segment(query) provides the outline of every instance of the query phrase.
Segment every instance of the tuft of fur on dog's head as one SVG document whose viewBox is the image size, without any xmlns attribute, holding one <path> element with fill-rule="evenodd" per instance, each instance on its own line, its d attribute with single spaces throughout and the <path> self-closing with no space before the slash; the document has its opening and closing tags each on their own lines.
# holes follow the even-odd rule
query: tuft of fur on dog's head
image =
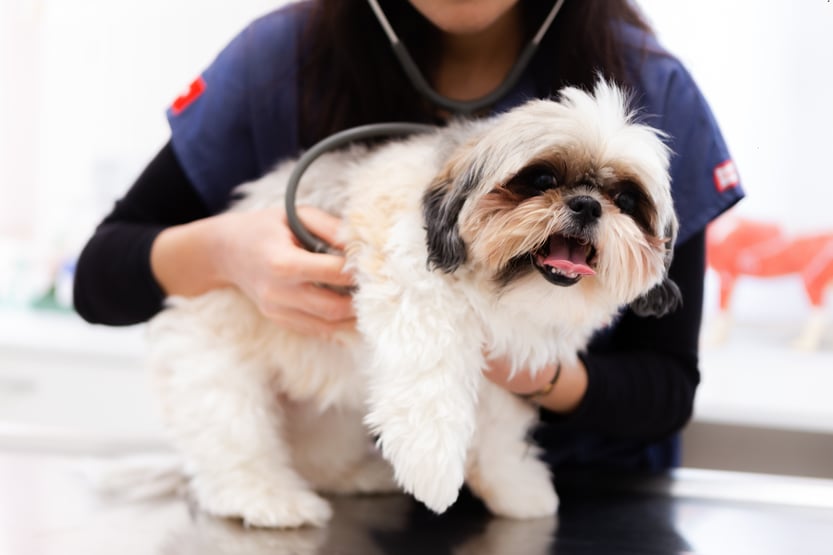
<svg viewBox="0 0 833 555">
<path fill-rule="evenodd" d="M 678 226 L 671 196 L 668 170 L 670 153 L 660 132 L 635 120 L 624 91 L 600 79 L 591 93 L 569 87 L 560 91 L 558 100 L 534 100 L 494 118 L 477 131 L 474 138 L 457 148 L 427 191 L 423 203 L 429 262 L 435 269 L 449 273 L 468 269 L 486 276 L 501 288 L 518 287 L 533 280 L 557 287 L 577 286 L 586 296 L 603 294 L 622 305 L 630 303 L 640 315 L 661 315 L 679 305 L 679 291 L 667 277 Z"/>
</svg>

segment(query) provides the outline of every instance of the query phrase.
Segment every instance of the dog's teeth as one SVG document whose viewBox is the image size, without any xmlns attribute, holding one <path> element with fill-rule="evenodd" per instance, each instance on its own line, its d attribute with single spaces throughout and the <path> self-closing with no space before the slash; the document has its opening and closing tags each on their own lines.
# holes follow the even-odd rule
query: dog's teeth
<svg viewBox="0 0 833 555">
<path fill-rule="evenodd" d="M 551 275 L 562 277 L 566 277 L 568 279 L 576 279 L 579 275 L 575 272 L 568 272 L 557 269 L 551 266 L 547 266 L 548 269 Z"/>
</svg>

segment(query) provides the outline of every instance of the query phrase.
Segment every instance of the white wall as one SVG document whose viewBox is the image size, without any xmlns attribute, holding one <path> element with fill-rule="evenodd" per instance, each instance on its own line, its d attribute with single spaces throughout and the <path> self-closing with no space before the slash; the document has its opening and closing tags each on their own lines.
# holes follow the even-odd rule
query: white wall
<svg viewBox="0 0 833 555">
<path fill-rule="evenodd" d="M 700 0 L 693 2 L 662 0 L 640 0 L 640 4 L 658 33 L 660 40 L 688 66 L 712 107 L 739 169 L 747 197 L 736 208 L 742 214 L 781 222 L 789 231 L 833 230 L 833 100 L 833 3 L 823 0 L 799 0 L 788 2 L 741 0 Z M 806 318 L 811 307 L 797 275 L 776 279 L 744 278 L 734 295 L 732 303 L 736 319 L 749 324 L 774 324 L 797 328 Z M 705 312 L 707 321 L 717 309 L 716 276 L 708 275 Z M 833 318 L 833 305 L 827 312 Z"/>
<path fill-rule="evenodd" d="M 35 208 L 36 172 L 37 135 L 39 116 L 37 93 L 40 89 L 38 63 L 40 55 L 40 27 L 37 23 L 36 10 L 8 0 L 0 0 L 0 233 L 23 233 L 31 230 L 30 215 Z"/>
<path fill-rule="evenodd" d="M 738 207 L 745 214 L 778 219 L 797 230 L 833 227 L 830 205 L 833 198 L 833 5 L 829 0 L 795 0 L 787 2 L 752 0 L 640 0 L 640 4 L 666 46 L 681 58 L 693 74 L 714 110 L 740 171 L 747 197 Z"/>
<path fill-rule="evenodd" d="M 77 244 L 168 136 L 163 110 L 213 58 L 221 47 L 253 18 L 284 2 L 277 0 L 118 0 L 0 0 L 0 34 L 4 56 L 0 57 L 0 103 L 0 144 L 4 154 L 0 171 L 0 233 L 34 238 L 52 245 Z"/>
<path fill-rule="evenodd" d="M 252 19 L 282 4 L 287 0 L 118 0 L 0 0 L 0 307 L 24 305 L 41 296 L 64 265 L 70 264 L 94 227 L 169 135 L 163 111 L 227 42 Z M 67 295 L 61 295 L 62 304 L 68 304 Z"/>
</svg>

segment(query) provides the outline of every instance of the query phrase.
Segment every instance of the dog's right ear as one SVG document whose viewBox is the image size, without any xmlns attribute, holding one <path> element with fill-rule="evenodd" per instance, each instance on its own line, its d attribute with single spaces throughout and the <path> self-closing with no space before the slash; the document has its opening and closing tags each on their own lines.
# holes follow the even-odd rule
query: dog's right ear
<svg viewBox="0 0 833 555">
<path fill-rule="evenodd" d="M 639 316 L 646 317 L 650 316 L 659 318 L 679 309 L 683 303 L 682 293 L 676 283 L 669 278 L 668 273 L 673 260 L 674 248 L 678 231 L 678 224 L 676 218 L 672 218 L 666 225 L 664 234 L 665 256 L 664 262 L 665 268 L 664 280 L 630 304 L 631 310 Z"/>
<path fill-rule="evenodd" d="M 429 267 L 438 269 L 450 274 L 464 263 L 467 257 L 466 246 L 459 232 L 458 218 L 465 200 L 462 195 L 455 195 L 452 191 L 452 184 L 448 179 L 438 178 L 429 188 L 423 196 L 423 216 L 425 224 Z"/>
<path fill-rule="evenodd" d="M 663 281 L 646 293 L 631 303 L 629 308 L 637 315 L 643 317 L 655 317 L 659 318 L 676 310 L 681 307 L 683 301 L 681 292 L 677 284 L 667 277 Z"/>
</svg>

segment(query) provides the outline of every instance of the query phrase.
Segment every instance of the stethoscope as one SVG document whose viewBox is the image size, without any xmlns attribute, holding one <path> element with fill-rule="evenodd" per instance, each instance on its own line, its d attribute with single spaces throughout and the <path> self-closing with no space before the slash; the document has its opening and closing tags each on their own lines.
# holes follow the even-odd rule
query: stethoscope
<svg viewBox="0 0 833 555">
<path fill-rule="evenodd" d="M 557 0 L 538 30 L 521 53 L 503 82 L 490 93 L 474 100 L 462 101 L 452 99 L 442 95 L 432 88 L 421 73 L 407 49 L 396 34 L 377 0 L 367 0 L 390 42 L 394 53 L 407 76 L 417 91 L 436 106 L 459 116 L 469 115 L 494 104 L 501 99 L 516 85 L 563 4 L 565 0 Z M 300 243 L 309 251 L 320 253 L 330 252 L 330 246 L 311 233 L 299 219 L 296 209 L 296 194 L 301 177 L 311 163 L 324 153 L 353 142 L 372 138 L 401 136 L 434 131 L 436 126 L 406 122 L 390 122 L 353 127 L 334 134 L 315 144 L 300 157 L 288 180 L 285 196 L 285 209 L 288 225 Z"/>
</svg>

